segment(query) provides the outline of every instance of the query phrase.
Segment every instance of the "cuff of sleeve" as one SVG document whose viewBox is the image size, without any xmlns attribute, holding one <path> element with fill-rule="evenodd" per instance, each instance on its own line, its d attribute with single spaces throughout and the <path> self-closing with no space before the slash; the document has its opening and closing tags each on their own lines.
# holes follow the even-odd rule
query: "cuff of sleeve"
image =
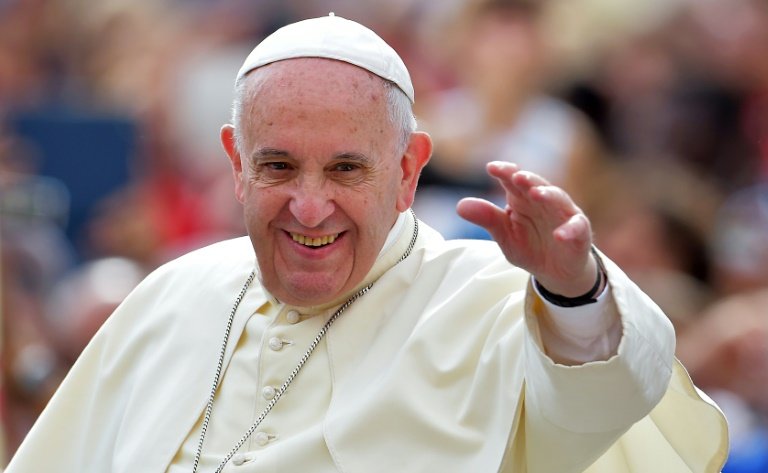
<svg viewBox="0 0 768 473">
<path fill-rule="evenodd" d="M 535 292 L 540 298 L 553 326 L 562 331 L 583 338 L 590 338 L 596 336 L 608 326 L 605 322 L 610 320 L 613 311 L 609 311 L 611 297 L 608 283 L 596 298 L 595 303 L 572 307 L 564 307 L 552 303 L 542 296 L 538 288 L 538 284 L 533 283 L 532 286 Z"/>
<path fill-rule="evenodd" d="M 545 353 L 557 363 L 567 365 L 574 365 L 594 361 L 604 361 L 616 354 L 621 337 L 621 329 L 620 316 L 615 306 L 611 292 L 607 286 L 593 303 L 575 307 L 564 307 L 553 304 L 542 298 L 543 308 L 539 316 L 541 340 Z M 532 284 L 537 294 L 536 284 Z"/>
</svg>

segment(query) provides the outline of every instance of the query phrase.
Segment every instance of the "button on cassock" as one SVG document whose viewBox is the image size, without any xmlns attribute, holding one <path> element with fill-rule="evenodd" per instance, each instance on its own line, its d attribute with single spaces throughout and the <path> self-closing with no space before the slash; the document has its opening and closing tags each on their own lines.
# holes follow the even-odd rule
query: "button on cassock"
<svg viewBox="0 0 768 473">
<path fill-rule="evenodd" d="M 262 395 L 266 400 L 270 400 L 274 398 L 277 392 L 275 388 L 271 386 L 265 386 L 262 391 Z"/>
<path fill-rule="evenodd" d="M 265 432 L 261 431 L 263 432 L 258 432 L 254 435 L 254 439 L 256 443 L 260 446 L 265 446 L 269 443 L 270 439 L 270 435 Z"/>
<path fill-rule="evenodd" d="M 282 349 L 284 343 L 280 338 L 276 337 L 272 337 L 268 342 L 269 348 L 273 350 L 274 351 L 278 351 Z"/>
<path fill-rule="evenodd" d="M 298 311 L 294 310 L 289 310 L 286 315 L 286 319 L 290 324 L 294 324 L 298 323 L 300 319 L 300 315 Z"/>
</svg>

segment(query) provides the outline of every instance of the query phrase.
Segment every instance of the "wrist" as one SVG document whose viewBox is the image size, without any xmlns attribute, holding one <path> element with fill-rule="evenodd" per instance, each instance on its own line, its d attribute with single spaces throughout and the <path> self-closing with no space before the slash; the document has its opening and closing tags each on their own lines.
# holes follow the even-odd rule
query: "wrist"
<svg viewBox="0 0 768 473">
<path fill-rule="evenodd" d="M 589 290 L 582 294 L 574 296 L 567 296 L 550 291 L 534 277 L 533 282 L 541 297 L 553 304 L 562 307 L 576 307 L 596 302 L 598 297 L 604 291 L 607 284 L 607 276 L 601 260 L 594 246 L 593 245 L 591 252 L 595 262 L 596 272 L 596 276 L 593 284 Z"/>
</svg>

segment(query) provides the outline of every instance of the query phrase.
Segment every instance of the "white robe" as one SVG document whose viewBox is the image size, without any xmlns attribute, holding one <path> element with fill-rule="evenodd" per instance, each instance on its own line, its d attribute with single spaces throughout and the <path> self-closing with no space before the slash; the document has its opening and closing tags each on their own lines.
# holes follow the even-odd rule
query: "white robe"
<svg viewBox="0 0 768 473">
<path fill-rule="evenodd" d="M 333 387 L 329 407 L 320 417 L 324 460 L 315 467 L 311 454 L 294 456 L 304 462 L 279 471 L 371 473 L 428 471 L 544 473 L 719 472 L 728 450 L 725 420 L 719 410 L 697 391 L 673 356 L 674 336 L 670 323 L 655 305 L 610 261 L 605 261 L 613 298 L 620 314 L 623 331 L 617 355 L 608 360 L 570 367 L 556 364 L 542 351 L 537 317 L 542 305 L 530 287 L 528 274 L 508 264 L 493 241 L 446 241 L 423 224 L 413 252 L 405 261 L 392 266 L 409 241 L 413 222 L 409 220 L 396 244 L 377 263 L 368 279 L 376 279 L 373 289 L 344 312 L 325 337 Z M 164 472 L 196 424 L 208 398 L 226 320 L 233 301 L 256 262 L 248 238 L 240 238 L 199 250 L 161 267 L 140 284 L 111 317 L 84 352 L 12 460 L 6 473 L 45 472 Z M 225 359 L 225 370 L 250 315 L 270 298 L 256 280 L 237 310 Z"/>
</svg>

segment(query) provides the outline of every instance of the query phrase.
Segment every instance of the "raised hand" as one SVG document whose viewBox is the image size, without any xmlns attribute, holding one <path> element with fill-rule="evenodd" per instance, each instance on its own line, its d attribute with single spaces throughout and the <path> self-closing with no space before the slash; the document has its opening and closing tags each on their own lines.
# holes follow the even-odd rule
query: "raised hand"
<svg viewBox="0 0 768 473">
<path fill-rule="evenodd" d="M 473 198 L 462 199 L 457 206 L 457 212 L 461 217 L 486 229 L 498 244 L 509 262 L 530 272 L 538 282 L 551 292 L 568 297 L 580 296 L 590 290 L 595 283 L 598 268 L 590 250 L 592 239 L 590 222 L 565 191 L 551 184 L 536 174 L 520 170 L 515 164 L 504 162 L 492 162 L 487 165 L 487 172 L 500 182 L 506 192 L 506 207 L 503 209 L 483 199 Z"/>
</svg>

